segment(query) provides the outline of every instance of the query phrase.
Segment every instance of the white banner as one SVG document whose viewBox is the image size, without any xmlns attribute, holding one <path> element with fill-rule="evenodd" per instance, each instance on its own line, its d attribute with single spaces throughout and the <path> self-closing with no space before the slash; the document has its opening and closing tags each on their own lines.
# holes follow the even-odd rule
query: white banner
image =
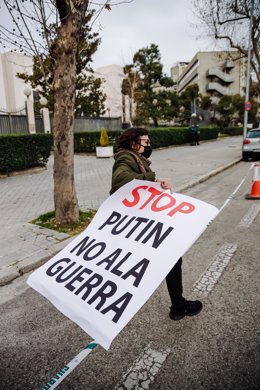
<svg viewBox="0 0 260 390">
<path fill-rule="evenodd" d="M 54 306 L 78 325 L 107 350 L 110 346 L 111 342 L 148 299 L 178 260 L 190 247 L 205 229 L 208 224 L 218 213 L 217 208 L 199 200 L 183 195 L 162 190 L 159 183 L 138 180 L 134 180 L 122 187 L 102 204 L 91 223 L 80 235 L 49 261 L 34 272 L 28 279 L 28 284 L 41 294 L 51 301 Z"/>
</svg>

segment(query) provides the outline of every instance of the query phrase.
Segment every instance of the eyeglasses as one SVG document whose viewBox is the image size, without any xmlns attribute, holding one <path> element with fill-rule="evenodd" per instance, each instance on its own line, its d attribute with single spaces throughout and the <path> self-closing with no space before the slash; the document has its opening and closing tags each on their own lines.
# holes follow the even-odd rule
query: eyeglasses
<svg viewBox="0 0 260 390">
<path fill-rule="evenodd" d="M 144 141 L 145 145 L 146 146 L 147 146 L 151 145 L 150 140 L 146 138 L 139 138 L 139 141 L 143 141 Z M 143 144 L 140 142 L 140 146 L 141 145 Z"/>
</svg>

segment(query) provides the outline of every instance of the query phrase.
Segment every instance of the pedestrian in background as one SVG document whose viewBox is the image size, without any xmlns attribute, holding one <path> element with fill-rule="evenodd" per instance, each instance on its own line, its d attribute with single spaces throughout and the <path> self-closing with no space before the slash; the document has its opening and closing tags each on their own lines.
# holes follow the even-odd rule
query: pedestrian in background
<svg viewBox="0 0 260 390">
<path fill-rule="evenodd" d="M 200 133 L 199 126 L 198 124 L 199 120 L 195 112 L 191 115 L 190 126 L 190 130 L 191 146 L 198 145 L 200 145 L 199 141 L 200 139 Z"/>
<path fill-rule="evenodd" d="M 191 145 L 193 146 L 200 145 L 199 141 L 200 139 L 200 131 L 198 125 L 193 125 L 190 129 L 191 137 L 192 141 Z"/>
<path fill-rule="evenodd" d="M 156 174 L 151 170 L 150 166 L 151 162 L 148 160 L 152 153 L 152 148 L 150 142 L 148 131 L 144 128 L 130 128 L 122 133 L 119 139 L 119 151 L 114 155 L 115 161 L 112 173 L 112 186 L 110 192 L 111 195 L 122 186 L 127 183 L 135 179 L 152 181 L 156 181 L 160 183 L 162 189 L 166 190 L 168 189 L 173 194 L 173 185 L 171 180 L 167 178 L 157 178 Z M 183 297 L 182 274 L 182 258 L 180 258 L 166 277 L 166 282 L 171 301 L 171 309 L 169 315 L 172 320 L 178 320 L 186 316 L 192 316 L 198 314 L 202 308 L 202 303 L 199 301 L 189 301 Z"/>
</svg>

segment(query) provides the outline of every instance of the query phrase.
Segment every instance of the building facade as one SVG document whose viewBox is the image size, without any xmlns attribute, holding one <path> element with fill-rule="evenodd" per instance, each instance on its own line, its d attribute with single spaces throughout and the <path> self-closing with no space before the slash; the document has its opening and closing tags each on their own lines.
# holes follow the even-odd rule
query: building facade
<svg viewBox="0 0 260 390">
<path fill-rule="evenodd" d="M 122 82 L 125 76 L 123 71 L 123 67 L 118 65 L 113 64 L 106 66 L 97 68 L 94 72 L 94 76 L 102 79 L 102 87 L 103 91 L 106 95 L 105 108 L 106 112 L 103 116 L 114 117 L 122 117 L 123 107 L 123 100 L 122 96 L 121 89 Z M 125 114 L 128 120 L 129 118 L 129 105 L 126 105 L 125 110 Z"/>
<path fill-rule="evenodd" d="M 212 100 L 218 101 L 221 96 L 228 95 L 240 94 L 241 96 L 245 95 L 245 61 L 237 51 L 212 51 L 208 52 L 198 52 L 188 64 L 182 63 L 175 64 L 171 69 L 171 76 L 177 78 L 176 85 L 177 92 L 181 93 L 189 86 L 195 84 L 199 85 L 199 92 L 204 96 L 210 96 Z"/>
<path fill-rule="evenodd" d="M 24 111 L 26 96 L 24 92 L 28 85 L 21 79 L 17 77 L 16 73 L 24 73 L 31 74 L 32 70 L 32 65 L 33 61 L 31 56 L 27 56 L 17 53 L 8 52 L 4 53 L 0 53 L 0 86 L 1 84 L 0 93 L 0 107 L 1 113 L 6 112 L 10 112 L 14 113 L 17 112 L 21 113 L 25 113 Z"/>
<path fill-rule="evenodd" d="M 26 99 L 25 90 L 31 87 L 27 84 L 21 79 L 17 78 L 17 73 L 23 73 L 32 74 L 33 62 L 32 56 L 9 52 L 0 53 L 0 114 L 9 113 L 14 113 L 25 114 L 24 108 Z M 94 76 L 103 79 L 102 88 L 107 97 L 105 103 L 105 107 L 106 111 L 104 117 L 112 117 L 117 118 L 122 116 L 122 101 L 121 86 L 123 78 L 124 78 L 123 67 L 118 65 L 110 65 L 98 68 L 94 72 Z M 34 94 L 40 93 L 36 91 L 32 91 L 29 99 L 33 101 Z M 129 117 L 129 110 L 128 105 L 126 105 L 125 114 L 128 119 Z"/>
<path fill-rule="evenodd" d="M 245 93 L 245 60 L 240 58 L 240 54 L 236 51 L 212 51 L 208 52 L 198 52 L 190 62 L 179 62 L 173 65 L 171 69 L 171 76 L 176 83 L 173 88 L 180 94 L 189 86 L 194 84 L 198 84 L 200 93 L 205 96 L 210 96 L 213 102 L 217 102 L 222 95 L 227 94 L 229 95 L 240 94 L 242 97 Z M 17 112 L 25 106 L 26 97 L 24 91 L 29 86 L 16 76 L 17 72 L 31 74 L 32 70 L 32 57 L 21 54 L 8 52 L 0 54 L 0 113 Z M 106 95 L 105 107 L 106 111 L 104 117 L 116 118 L 121 117 L 124 121 L 129 122 L 130 117 L 131 103 L 127 97 L 122 98 L 121 87 L 124 76 L 123 67 L 118 65 L 110 65 L 98 68 L 94 71 L 94 75 L 101 78 L 103 82 L 102 88 Z M 33 101 L 33 92 L 29 99 Z"/>
<path fill-rule="evenodd" d="M 175 63 L 174 63 L 170 70 L 170 74 L 175 84 L 174 87 L 174 89 L 177 93 L 177 82 L 180 76 L 187 67 L 189 64 L 189 62 L 177 62 Z"/>
</svg>

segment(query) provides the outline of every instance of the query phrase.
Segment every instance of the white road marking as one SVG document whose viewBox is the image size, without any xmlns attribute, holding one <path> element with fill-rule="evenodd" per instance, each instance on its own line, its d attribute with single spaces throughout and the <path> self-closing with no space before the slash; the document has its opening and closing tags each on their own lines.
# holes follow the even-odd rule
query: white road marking
<svg viewBox="0 0 260 390">
<path fill-rule="evenodd" d="M 144 350 L 142 354 L 136 359 L 131 367 L 123 377 L 121 382 L 116 386 L 114 390 L 129 390 L 148 389 L 151 383 L 153 382 L 156 375 L 160 369 L 163 363 L 170 352 L 169 348 L 161 352 L 153 350 L 148 346 Z"/>
<path fill-rule="evenodd" d="M 207 296 L 213 288 L 217 282 L 225 268 L 228 264 L 237 249 L 237 244 L 226 244 L 222 246 L 210 265 L 197 282 L 194 284 L 192 292 L 198 295 L 202 295 Z"/>
<path fill-rule="evenodd" d="M 254 203 L 248 212 L 241 220 L 238 226 L 244 228 L 248 228 L 253 222 L 257 215 L 260 210 L 260 205 L 255 204 Z"/>
<path fill-rule="evenodd" d="M 251 170 L 254 166 L 254 163 L 252 163 L 248 170 L 246 174 L 239 184 L 236 188 L 229 196 L 219 210 L 219 213 L 225 208 L 230 201 L 231 200 L 233 199 L 235 195 L 247 178 Z"/>
</svg>

